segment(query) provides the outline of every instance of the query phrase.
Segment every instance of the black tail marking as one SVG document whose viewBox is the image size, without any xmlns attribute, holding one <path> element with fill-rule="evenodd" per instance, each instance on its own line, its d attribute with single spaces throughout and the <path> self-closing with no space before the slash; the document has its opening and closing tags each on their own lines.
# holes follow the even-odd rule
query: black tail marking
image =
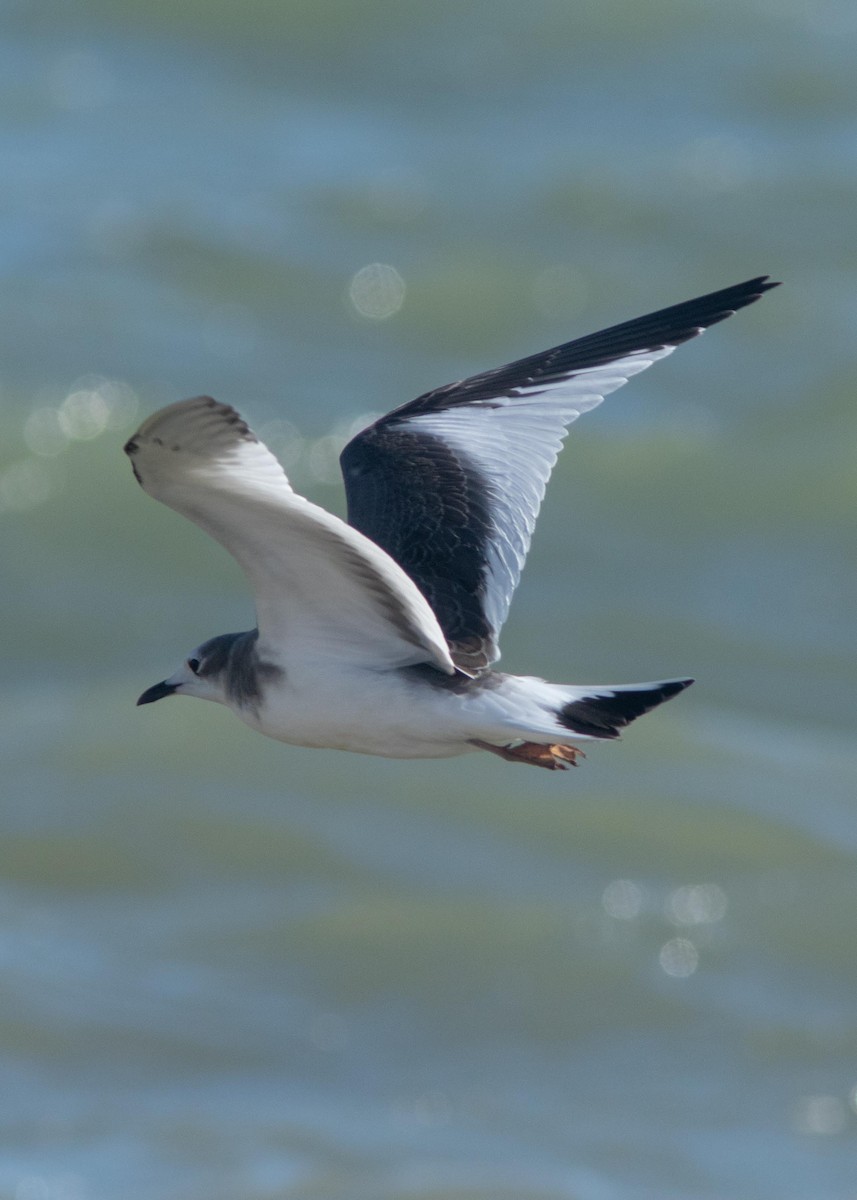
<svg viewBox="0 0 857 1200">
<path fill-rule="evenodd" d="M 693 683 L 693 679 L 678 679 L 651 685 L 612 691 L 606 690 L 566 704 L 558 714 L 560 722 L 572 732 L 594 738 L 613 739 L 620 737 L 620 730 L 634 720 L 685 689 Z"/>
</svg>

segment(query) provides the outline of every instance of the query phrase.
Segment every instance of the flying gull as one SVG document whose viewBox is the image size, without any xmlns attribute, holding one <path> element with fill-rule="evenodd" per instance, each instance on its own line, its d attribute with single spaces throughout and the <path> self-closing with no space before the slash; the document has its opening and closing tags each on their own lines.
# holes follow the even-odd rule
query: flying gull
<svg viewBox="0 0 857 1200">
<path fill-rule="evenodd" d="M 282 742 L 399 758 L 443 758 L 483 749 L 511 761 L 560 770 L 576 763 L 582 741 L 616 739 L 624 726 L 689 686 L 691 678 L 618 685 L 567 685 L 497 672 L 498 638 L 524 563 L 547 482 L 569 425 L 633 376 L 777 285 L 763 276 L 642 317 L 424 394 L 378 420 L 353 438 L 340 456 L 348 503 L 348 524 L 294 492 L 279 462 L 233 408 L 203 396 L 173 404 L 151 415 L 124 447 L 139 482 L 147 493 L 196 523 L 225 547 L 245 570 L 255 597 L 257 624 L 251 631 L 218 635 L 193 650 L 177 672 L 140 695 L 141 706 L 178 693 L 223 703 L 251 727 Z"/>
</svg>

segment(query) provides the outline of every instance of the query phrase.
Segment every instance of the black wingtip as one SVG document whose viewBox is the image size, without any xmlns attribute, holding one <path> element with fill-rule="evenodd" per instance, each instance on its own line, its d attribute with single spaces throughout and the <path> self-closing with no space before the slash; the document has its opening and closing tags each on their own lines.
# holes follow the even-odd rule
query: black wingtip
<svg viewBox="0 0 857 1200">
<path fill-rule="evenodd" d="M 556 348 L 544 356 L 551 374 L 599 365 L 629 353 L 666 346 L 677 346 L 696 337 L 703 331 L 759 300 L 766 292 L 781 285 L 766 275 L 760 275 L 723 289 L 709 293 L 603 330 Z"/>
<path fill-rule="evenodd" d="M 381 420 L 386 423 L 404 420 L 415 414 L 443 410 L 506 394 L 516 387 L 529 386 L 538 381 L 549 383 L 579 371 L 603 365 L 630 354 L 678 346 L 757 301 L 768 291 L 781 285 L 766 275 L 759 275 L 739 283 L 601 330 L 459 382 L 436 389 L 395 410 Z"/>
<path fill-rule="evenodd" d="M 761 275 L 723 289 L 700 296 L 604 331 L 594 338 L 632 332 L 638 337 L 642 334 L 659 337 L 664 345 L 677 345 L 696 336 L 703 330 L 726 319 L 741 309 L 755 303 L 768 291 L 780 285 L 779 281 L 771 281 L 769 276 Z"/>
<path fill-rule="evenodd" d="M 781 285 L 781 281 L 772 281 L 768 275 L 762 275 L 725 289 L 699 297 L 682 305 L 678 305 L 671 309 L 662 310 L 662 314 L 653 314 L 666 316 L 672 312 L 679 314 L 683 308 L 698 308 L 704 312 L 709 309 L 710 315 L 701 328 L 706 328 L 727 318 L 739 310 L 756 302 L 768 291 Z"/>
</svg>

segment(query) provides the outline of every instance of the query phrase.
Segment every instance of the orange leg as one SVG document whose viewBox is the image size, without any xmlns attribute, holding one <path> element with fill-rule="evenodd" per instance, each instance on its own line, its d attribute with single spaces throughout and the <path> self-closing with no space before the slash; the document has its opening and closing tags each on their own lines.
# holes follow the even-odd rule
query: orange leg
<svg viewBox="0 0 857 1200">
<path fill-rule="evenodd" d="M 573 746 L 556 744 L 548 745 L 526 742 L 513 746 L 497 746 L 474 738 L 472 743 L 480 748 L 495 754 L 507 761 L 528 764 L 551 770 L 565 770 L 572 766 L 576 766 L 578 757 L 585 758 L 583 751 Z"/>
</svg>

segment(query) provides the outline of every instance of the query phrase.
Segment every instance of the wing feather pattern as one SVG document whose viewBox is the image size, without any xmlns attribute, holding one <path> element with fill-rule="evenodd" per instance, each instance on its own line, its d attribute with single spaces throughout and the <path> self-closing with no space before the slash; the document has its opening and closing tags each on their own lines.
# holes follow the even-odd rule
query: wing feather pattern
<svg viewBox="0 0 857 1200">
<path fill-rule="evenodd" d="M 569 425 L 636 374 L 777 285 L 761 277 L 633 320 L 430 392 L 391 412 L 354 437 L 341 455 L 350 524 L 385 550 L 415 582 L 435 612 L 457 666 L 469 671 L 484 669 L 499 657 L 498 637 L 522 570 L 545 489 Z"/>
<path fill-rule="evenodd" d="M 294 492 L 280 464 L 233 409 L 205 396 L 170 405 L 151 416 L 125 446 L 139 482 L 149 494 L 193 521 L 224 546 L 245 570 L 255 593 L 260 642 L 295 657 L 351 659 L 379 669 L 427 662 L 449 675 L 455 671 L 444 637 L 426 600 L 398 564 L 364 535 Z"/>
</svg>

